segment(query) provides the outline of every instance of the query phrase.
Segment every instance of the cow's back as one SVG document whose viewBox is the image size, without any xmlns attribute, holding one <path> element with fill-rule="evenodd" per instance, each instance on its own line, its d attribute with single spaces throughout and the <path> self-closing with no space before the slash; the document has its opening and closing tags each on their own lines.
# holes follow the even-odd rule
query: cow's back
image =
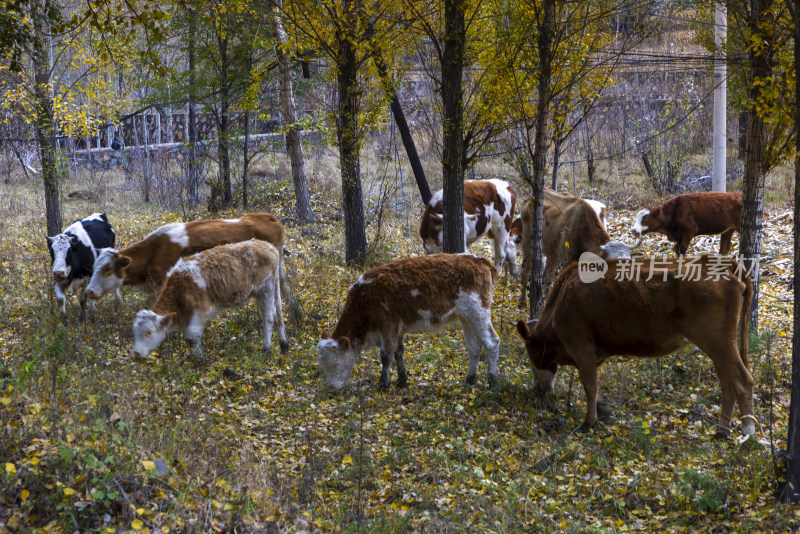
<svg viewBox="0 0 800 534">
<path fill-rule="evenodd" d="M 638 355 L 666 354 L 684 345 L 693 333 L 719 330 L 721 325 L 737 324 L 747 284 L 736 277 L 734 271 L 736 264 L 729 260 L 730 269 L 725 271 L 727 277 L 708 281 L 710 258 L 702 255 L 696 261 L 700 266 L 700 280 L 678 278 L 682 268 L 678 266 L 678 260 L 669 261 L 669 267 L 657 267 L 650 273 L 649 261 L 639 260 L 640 270 L 632 279 L 631 260 L 608 260 L 608 270 L 603 278 L 587 283 L 581 280 L 580 264 L 574 263 L 567 267 L 556 280 L 543 310 L 540 320 L 558 333 L 561 339 L 589 336 L 600 352 L 607 354 Z M 663 269 L 667 269 L 666 282 L 663 273 Z"/>
<path fill-rule="evenodd" d="M 218 305 L 228 307 L 241 305 L 254 291 L 260 288 L 264 280 L 273 274 L 277 277 L 277 270 L 280 260 L 280 254 L 276 248 L 266 241 L 252 240 L 215 247 L 186 258 L 186 262 L 196 260 L 206 284 L 209 299 Z"/>
<path fill-rule="evenodd" d="M 432 318 L 441 317 L 453 310 L 454 303 L 462 293 L 474 293 L 480 296 L 481 304 L 487 308 L 491 307 L 497 276 L 497 272 L 491 262 L 486 259 L 467 254 L 436 254 L 436 255 L 407 258 L 374 268 L 364 273 L 350 288 L 337 329 L 346 332 L 361 330 L 368 332 L 380 331 L 386 324 L 408 324 L 418 319 L 420 310 L 425 310 Z"/>
<path fill-rule="evenodd" d="M 115 247 L 115 234 L 104 212 L 99 219 L 92 219 L 82 221 L 83 228 L 91 240 L 93 248 L 97 251 L 102 248 Z"/>
<path fill-rule="evenodd" d="M 238 219 L 228 220 L 213 220 L 193 221 L 186 224 L 186 232 L 188 236 L 188 247 L 181 253 L 185 254 L 191 254 L 220 245 L 245 241 L 253 238 L 269 242 L 278 248 L 282 248 L 284 244 L 284 227 L 272 214 L 260 213 L 246 215 Z"/>
<path fill-rule="evenodd" d="M 672 212 L 675 220 L 687 224 L 695 225 L 699 230 L 698 235 L 714 235 L 730 229 L 741 231 L 742 193 L 702 192 L 679 195 L 667 202 L 674 202 L 675 206 Z"/>
</svg>

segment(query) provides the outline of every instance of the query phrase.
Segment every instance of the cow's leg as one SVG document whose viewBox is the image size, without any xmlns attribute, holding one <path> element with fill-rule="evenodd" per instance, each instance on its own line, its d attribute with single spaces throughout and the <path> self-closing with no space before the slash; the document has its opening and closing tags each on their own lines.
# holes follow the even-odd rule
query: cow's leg
<svg viewBox="0 0 800 534">
<path fill-rule="evenodd" d="M 282 300 L 283 280 L 282 276 L 283 272 L 283 266 L 281 262 L 278 269 L 274 274 L 271 284 L 273 284 L 275 321 L 277 328 L 280 350 L 283 355 L 287 352 L 289 345 L 286 335 L 282 310 Z M 288 282 L 287 285 L 287 296 L 288 294 Z"/>
<path fill-rule="evenodd" d="M 466 378 L 466 382 L 471 385 L 476 382 L 477 372 L 480 359 L 481 349 L 481 344 L 479 339 L 473 330 L 471 325 L 462 320 L 462 325 L 465 344 L 467 348 L 469 361 L 468 366 L 468 370 Z"/>
<path fill-rule="evenodd" d="M 594 425 L 598 418 L 598 367 L 595 347 L 590 338 L 582 339 L 577 329 L 564 324 L 563 331 L 564 348 L 566 352 L 571 355 L 576 366 L 586 395 L 587 409 L 586 417 L 582 429 L 587 430 Z M 604 412 L 604 416 L 609 415 Z"/>
<path fill-rule="evenodd" d="M 87 298 L 84 289 L 82 288 L 79 295 L 80 310 L 79 321 L 81 322 L 85 321 L 86 315 L 86 308 Z"/>
<path fill-rule="evenodd" d="M 57 301 L 61 308 L 61 315 L 64 316 L 66 315 L 66 303 L 67 297 L 65 293 L 63 288 L 57 283 L 55 283 L 55 292 Z"/>
<path fill-rule="evenodd" d="M 271 336 L 276 314 L 275 305 L 275 288 L 273 284 L 266 280 L 262 285 L 257 294 L 257 300 L 258 306 L 262 319 L 264 334 L 264 338 L 262 346 L 263 350 L 268 353 L 271 351 Z"/>
<path fill-rule="evenodd" d="M 407 387 L 408 383 L 408 379 L 404 359 L 404 346 L 403 339 L 401 336 L 399 344 L 395 352 L 395 359 L 397 367 L 398 374 L 398 378 L 396 386 L 399 388 L 403 388 Z"/>
<path fill-rule="evenodd" d="M 494 250 L 494 261 L 498 274 L 502 274 L 502 269 L 506 256 L 506 246 L 508 238 L 508 232 L 505 228 L 504 224 L 502 222 L 499 224 L 492 224 L 492 231 Z"/>
<path fill-rule="evenodd" d="M 486 355 L 489 386 L 497 385 L 498 365 L 500 339 L 499 336 L 494 329 L 491 323 L 490 312 L 487 310 L 485 321 L 476 327 L 476 333 Z"/>
<path fill-rule="evenodd" d="M 379 381 L 379 388 L 384 390 L 389 388 L 389 383 L 391 367 L 391 362 L 395 355 L 398 349 L 398 344 L 396 339 L 385 337 L 382 336 L 380 350 L 382 369 Z"/>
<path fill-rule="evenodd" d="M 731 229 L 726 231 L 721 234 L 720 247 L 720 255 L 726 255 L 730 252 L 731 246 L 731 242 L 732 236 L 735 230 Z"/>
<path fill-rule="evenodd" d="M 703 338 L 708 337 L 707 333 L 697 340 L 697 346 L 712 359 L 720 383 L 722 399 L 718 428 L 715 437 L 722 438 L 730 434 L 730 425 L 735 406 L 738 402 L 740 415 L 743 425 L 743 432 L 747 434 L 755 434 L 755 422 L 753 404 L 753 391 L 754 381 L 752 376 L 740 357 L 735 342 L 735 330 L 724 337 L 731 340 L 718 343 Z"/>
<path fill-rule="evenodd" d="M 520 275 L 521 287 L 521 293 L 518 302 L 518 308 L 525 308 L 527 305 L 527 291 L 530 275 L 530 254 L 529 249 L 523 248 L 523 258 Z"/>
<path fill-rule="evenodd" d="M 200 343 L 204 325 L 207 320 L 211 310 L 197 310 L 192 316 L 189 323 L 184 332 L 184 335 L 192 350 L 194 357 L 199 358 L 203 358 L 203 352 Z"/>
</svg>

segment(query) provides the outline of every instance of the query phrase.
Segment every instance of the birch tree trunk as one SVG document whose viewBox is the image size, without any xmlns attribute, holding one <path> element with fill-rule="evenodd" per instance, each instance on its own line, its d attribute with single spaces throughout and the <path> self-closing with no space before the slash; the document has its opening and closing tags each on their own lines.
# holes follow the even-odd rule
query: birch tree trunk
<svg viewBox="0 0 800 534">
<path fill-rule="evenodd" d="M 298 219 L 302 225 L 314 221 L 313 213 L 311 208 L 307 177 L 305 171 L 303 150 L 297 125 L 296 105 L 293 90 L 290 56 L 284 49 L 287 40 L 280 15 L 279 5 L 277 2 L 273 8 L 273 15 L 270 20 L 275 41 L 275 50 L 278 64 L 281 106 L 285 131 L 285 139 L 287 151 L 291 164 L 296 203 L 296 210 Z"/>
</svg>

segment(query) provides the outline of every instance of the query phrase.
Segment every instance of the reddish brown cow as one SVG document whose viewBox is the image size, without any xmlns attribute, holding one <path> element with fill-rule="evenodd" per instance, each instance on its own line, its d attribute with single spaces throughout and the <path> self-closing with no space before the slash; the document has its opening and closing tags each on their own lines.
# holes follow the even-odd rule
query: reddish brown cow
<svg viewBox="0 0 800 534">
<path fill-rule="evenodd" d="M 720 436 L 728 432 L 734 408 L 738 402 L 745 432 L 754 434 L 753 399 L 753 379 L 749 371 L 747 348 L 747 324 L 753 288 L 751 280 L 735 260 L 719 256 L 701 256 L 692 258 L 641 258 L 608 260 L 606 271 L 588 268 L 584 263 L 573 263 L 557 278 L 538 321 L 518 322 L 518 331 L 525 341 L 537 386 L 546 392 L 552 390 L 558 366 L 575 365 L 586 393 L 587 411 L 584 426 L 589 428 L 597 420 L 598 366 L 613 355 L 652 357 L 668 354 L 690 343 L 697 345 L 713 362 L 721 385 L 722 403 L 718 429 Z M 741 322 L 740 329 L 737 349 L 737 326 Z"/>
<path fill-rule="evenodd" d="M 431 256 L 406 258 L 367 271 L 351 286 L 340 318 L 332 334 L 326 328 L 318 345 L 320 366 L 329 387 L 342 388 L 353 369 L 358 354 L 363 350 L 375 346 L 380 346 L 382 369 L 379 385 L 384 388 L 389 386 L 391 359 L 395 359 L 398 370 L 398 388 L 407 386 L 407 375 L 405 367 L 403 339 L 406 334 L 437 331 L 456 319 L 460 319 L 469 356 L 468 383 L 474 383 L 482 347 L 486 355 L 490 385 L 496 382 L 499 338 L 491 323 L 491 309 L 497 272 L 488 260 L 467 254 L 439 254 Z"/>
<path fill-rule="evenodd" d="M 632 230 L 640 235 L 652 232 L 658 232 L 666 235 L 669 240 L 675 243 L 675 250 L 678 255 L 686 254 L 692 238 L 698 235 L 712 235 L 721 234 L 720 247 L 720 254 L 727 255 L 731 247 L 731 239 L 734 232 L 741 232 L 742 193 L 696 192 L 677 196 L 654 208 L 645 208 L 638 212 Z"/>
<path fill-rule="evenodd" d="M 545 259 L 545 279 L 549 281 L 553 280 L 559 268 L 578 259 L 583 252 L 591 252 L 603 258 L 621 258 L 630 257 L 630 250 L 636 246 L 617 241 L 612 241 L 605 228 L 605 205 L 596 201 L 589 202 L 576 196 L 545 189 L 544 202 L 543 253 Z M 520 223 L 523 256 L 522 279 L 522 290 L 518 305 L 525 308 L 527 300 L 526 296 L 530 265 L 531 241 L 532 203 L 528 200 L 522 205 Z"/>
<path fill-rule="evenodd" d="M 165 280 L 167 272 L 181 258 L 219 245 L 249 240 L 253 238 L 269 242 L 282 252 L 284 244 L 284 228 L 277 218 L 267 213 L 247 214 L 239 219 L 211 220 L 202 220 L 185 223 L 171 223 L 156 229 L 143 240 L 120 251 L 108 248 L 102 250 L 95 262 L 93 274 L 85 293 L 89 298 L 98 299 L 108 292 L 116 290 L 123 285 L 141 285 L 151 281 L 159 285 Z M 283 273 L 281 283 L 285 286 Z"/>
<path fill-rule="evenodd" d="M 516 248 L 514 239 L 509 238 L 514 215 L 516 194 L 508 182 L 495 179 L 490 180 L 465 180 L 464 185 L 464 226 L 465 248 L 487 234 L 493 240 L 495 268 L 500 272 L 505 261 L 508 261 L 512 275 L 516 275 Z M 426 254 L 442 252 L 443 191 L 439 190 L 433 196 L 426 207 L 420 222 L 420 235 L 423 241 L 423 248 Z"/>
</svg>

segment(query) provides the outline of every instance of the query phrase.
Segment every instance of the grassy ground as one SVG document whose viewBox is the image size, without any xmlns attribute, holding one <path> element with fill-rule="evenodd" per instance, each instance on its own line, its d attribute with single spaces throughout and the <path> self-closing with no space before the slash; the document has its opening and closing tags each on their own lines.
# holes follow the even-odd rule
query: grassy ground
<svg viewBox="0 0 800 534">
<path fill-rule="evenodd" d="M 134 313 L 147 305 L 147 295 L 127 288 L 119 308 L 109 299 L 100 302 L 92 321 L 77 324 L 77 302 L 71 302 L 67 326 L 58 319 L 53 295 L 38 189 L 21 184 L 4 187 L 0 275 L 0 531 L 282 532 L 286 531 L 457 532 L 785 531 L 800 528 L 799 512 L 772 499 L 777 475 L 771 449 L 785 443 L 790 374 L 791 219 L 778 209 L 768 212 L 761 319 L 765 335 L 753 345 L 751 364 L 756 381 L 756 414 L 763 426 L 756 439 L 743 441 L 737 426 L 729 442 L 712 441 L 720 403 L 719 385 L 709 360 L 692 349 L 651 361 L 613 360 L 601 372 L 602 394 L 615 413 L 613 421 L 584 434 L 578 431 L 586 407 L 575 371 L 562 370 L 554 397 L 534 399 L 527 357 L 511 323 L 526 315 L 515 306 L 519 282 L 503 276 L 495 295 L 494 324 L 501 337 L 501 386 L 489 390 L 483 365 L 476 387 L 465 385 L 466 353 L 457 326 L 438 336 L 414 335 L 406 343 L 410 388 L 379 393 L 377 352 L 363 353 L 344 393 L 329 395 L 317 370 L 315 346 L 323 327 L 333 327 L 348 288 L 361 272 L 343 266 L 342 226 L 335 195 L 317 190 L 313 204 L 319 220 L 305 233 L 289 223 L 288 268 L 303 317 L 289 326 L 292 346 L 286 355 L 261 353 L 256 305 L 219 313 L 208 323 L 203 340 L 207 361 L 194 362 L 185 341 L 175 333 L 144 363 L 128 359 Z M 142 205 L 109 192 L 104 205 L 122 247 L 182 215 Z M 422 252 L 414 230 L 419 213 L 399 214 L 387 209 L 374 250 L 375 264 Z M 269 182 L 256 185 L 253 210 L 270 211 L 289 221 L 293 194 L 288 183 Z M 627 238 L 632 211 L 615 212 L 610 233 Z M 66 204 L 65 222 L 89 214 L 96 207 L 82 202 Z M 666 253 L 667 242 L 652 236 L 645 241 L 648 253 Z M 697 240 L 694 251 L 714 251 L 717 240 Z M 490 256 L 488 242 L 472 250 Z"/>
</svg>

